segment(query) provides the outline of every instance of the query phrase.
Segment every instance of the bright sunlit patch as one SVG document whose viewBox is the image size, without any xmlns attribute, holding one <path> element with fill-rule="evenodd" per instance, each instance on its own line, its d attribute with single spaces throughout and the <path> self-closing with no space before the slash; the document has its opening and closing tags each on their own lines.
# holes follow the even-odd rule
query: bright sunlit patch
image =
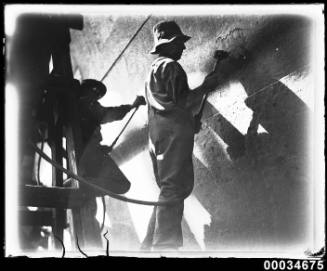
<svg viewBox="0 0 327 271">
<path fill-rule="evenodd" d="M 124 92 L 117 91 L 119 90 L 127 89 L 121 79 L 116 82 L 112 80 L 109 82 L 105 81 L 104 83 L 107 88 L 107 92 L 105 96 L 101 99 L 99 101 L 102 106 L 109 107 L 115 107 L 126 104 L 132 104 L 135 99 L 137 94 L 126 93 Z M 129 112 L 128 112 L 122 120 L 115 121 L 101 125 L 101 131 L 103 139 L 102 144 L 106 145 L 110 145 L 115 139 L 121 131 L 128 120 L 133 113 L 135 109 L 133 109 Z M 117 142 L 117 144 L 124 141 L 124 138 L 128 135 L 129 131 L 135 129 L 142 128 L 146 125 L 147 117 L 146 106 L 140 106 L 123 133 Z"/>
<path fill-rule="evenodd" d="M 209 166 L 208 162 L 204 154 L 204 152 L 200 146 L 196 143 L 196 140 L 194 143 L 194 147 L 193 152 L 194 155 L 207 169 Z"/>
<path fill-rule="evenodd" d="M 118 92 L 120 91 L 115 91 L 112 87 L 110 83 L 104 82 L 103 82 L 107 89 L 107 93 L 98 101 L 104 106 L 117 106 L 120 104 L 125 103 L 122 98 L 121 96 L 123 96 Z"/>
<path fill-rule="evenodd" d="M 65 248 L 65 250 L 69 251 L 72 250 L 72 244 L 71 235 L 68 229 L 64 229 L 63 236 L 63 240 Z"/>
<path fill-rule="evenodd" d="M 101 132 L 103 140 L 102 140 L 101 144 L 104 145 L 109 145 L 109 147 L 116 138 L 120 132 L 123 127 L 126 121 L 125 119 L 122 121 L 117 121 L 102 125 L 101 126 Z M 130 127 L 127 127 L 125 131 L 121 136 L 117 142 L 116 144 L 118 144 L 123 141 L 126 135 L 126 130 Z M 123 122 L 124 120 L 124 124 Z"/>
<path fill-rule="evenodd" d="M 74 79 L 76 79 L 80 81 L 81 82 L 83 80 L 82 75 L 79 68 L 77 68 L 74 74 Z"/>
<path fill-rule="evenodd" d="M 279 81 L 286 85 L 291 91 L 295 94 L 312 110 L 314 109 L 314 93 L 315 95 L 314 86 L 314 80 L 313 76 L 311 72 L 307 72 L 307 73 L 298 74 L 294 73 L 288 75 L 280 79 Z"/>
<path fill-rule="evenodd" d="M 185 200 L 184 215 L 188 225 L 189 225 L 190 229 L 194 235 L 196 240 L 200 246 L 202 250 L 205 250 L 204 235 L 204 229 L 205 225 L 206 225 L 210 226 L 211 220 L 211 216 L 194 195 L 191 195 Z"/>
<path fill-rule="evenodd" d="M 252 110 L 247 107 L 244 101 L 247 97 L 247 93 L 246 93 L 244 88 L 240 82 L 232 82 L 223 89 L 212 93 L 208 98 L 208 102 L 218 110 L 236 129 L 240 131 L 243 135 L 246 134 L 253 114 Z"/>
<path fill-rule="evenodd" d="M 155 147 L 153 143 L 149 137 L 148 144 L 149 150 L 154 153 L 155 153 Z"/>
<path fill-rule="evenodd" d="M 38 169 L 40 172 L 40 181 L 44 186 L 51 187 L 52 185 L 52 167 L 48 162 L 41 158 L 40 169 Z M 45 142 L 43 149 L 43 151 L 47 156 L 51 157 L 51 149 L 47 142 L 46 144 Z M 39 148 L 41 144 L 39 142 L 38 146 Z M 38 154 L 36 154 L 36 158 L 38 159 Z"/>
<path fill-rule="evenodd" d="M 51 73 L 53 69 L 53 59 L 51 55 L 49 63 L 49 72 Z"/>
<path fill-rule="evenodd" d="M 63 149 L 67 150 L 66 149 L 66 144 L 67 146 L 66 137 L 63 137 L 62 140 L 62 145 Z"/>
<path fill-rule="evenodd" d="M 201 72 L 192 72 L 194 73 L 189 73 L 188 76 L 188 82 L 190 89 L 193 89 L 199 86 L 203 81 L 205 77 L 205 74 Z"/>
<path fill-rule="evenodd" d="M 6 255 L 14 254 L 19 250 L 18 243 L 18 203 L 18 174 L 19 172 L 18 159 L 18 95 L 17 90 L 13 84 L 7 84 L 5 91 L 5 161 L 6 161 L 5 165 L 6 169 L 5 174 L 5 179 L 6 183 L 5 190 L 5 235 L 6 245 L 5 249 Z"/>
<path fill-rule="evenodd" d="M 63 166 L 65 168 L 67 168 L 67 161 L 64 157 L 62 160 Z M 66 173 L 63 173 L 63 180 L 66 180 L 68 177 Z"/>
<path fill-rule="evenodd" d="M 105 212 L 105 218 L 103 217 L 104 213 L 103 215 L 104 208 L 101 197 L 97 197 L 96 200 L 97 207 L 97 211 L 96 216 L 95 216 L 100 225 L 101 226 L 103 222 L 103 218 L 104 220 L 104 227 L 111 227 L 111 225 L 112 225 L 108 215 L 107 216 L 107 212 Z"/>
<path fill-rule="evenodd" d="M 107 92 L 105 96 L 101 99 L 99 101 L 103 106 L 107 107 L 111 106 L 116 107 L 121 105 L 132 104 L 138 95 L 144 95 L 144 91 L 140 91 L 145 88 L 144 86 L 140 87 L 137 83 L 132 83 L 125 70 L 118 65 L 115 69 L 110 78 L 108 76 L 103 82 L 107 88 Z M 116 137 L 120 132 L 130 117 L 133 113 L 135 109 L 133 109 L 127 113 L 123 119 L 102 125 L 103 144 L 110 145 Z M 117 146 L 121 142 L 123 142 L 125 137 L 128 135 L 129 131 L 142 128 L 146 125 L 147 119 L 147 106 L 140 106 L 137 111 L 134 115 L 123 134 L 120 137 L 117 143 Z M 144 83 L 142 80 L 142 84 Z"/>
<path fill-rule="evenodd" d="M 16 21 L 19 14 L 20 14 L 19 11 L 11 6 L 6 6 L 5 9 L 5 33 L 7 36 L 11 36 L 14 35 L 16 27 Z"/>
<path fill-rule="evenodd" d="M 156 184 L 152 169 L 152 166 L 148 151 L 143 151 L 134 157 L 130 160 L 122 164 L 120 168 L 129 180 L 131 183 L 131 187 L 130 191 L 125 196 L 139 199 L 153 201 L 157 201 L 159 192 L 159 189 Z M 152 208 L 154 207 L 148 206 L 128 203 L 128 206 L 133 223 L 138 237 L 140 242 L 144 239 L 146 232 L 149 220 L 152 213 Z"/>
<path fill-rule="evenodd" d="M 122 130 L 124 126 L 127 122 L 131 115 L 134 110 L 133 108 L 122 120 L 108 123 L 101 126 L 101 132 L 103 139 L 101 143 L 101 144 L 110 146 Z M 124 140 L 132 130 L 139 129 L 143 129 L 146 124 L 146 108 L 147 107 L 143 106 L 138 109 L 138 110 L 127 126 L 125 130 L 121 135 L 116 143 L 117 147 L 121 142 L 125 141 Z"/>
<path fill-rule="evenodd" d="M 257 132 L 260 133 L 268 133 L 259 123 Z"/>
</svg>

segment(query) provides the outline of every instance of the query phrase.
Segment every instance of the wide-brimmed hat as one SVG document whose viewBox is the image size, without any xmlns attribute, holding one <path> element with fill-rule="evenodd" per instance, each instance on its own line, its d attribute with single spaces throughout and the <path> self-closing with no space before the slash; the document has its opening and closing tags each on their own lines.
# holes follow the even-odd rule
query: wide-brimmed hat
<svg viewBox="0 0 327 271">
<path fill-rule="evenodd" d="M 180 28 L 175 21 L 164 21 L 157 23 L 153 28 L 154 42 L 154 46 L 152 50 L 149 52 L 152 54 L 156 54 L 158 53 L 158 49 L 161 45 L 170 43 L 171 42 L 177 39 L 181 39 L 184 42 L 188 41 L 191 37 L 187 35 L 183 34 Z"/>
<path fill-rule="evenodd" d="M 86 79 L 81 82 L 81 90 L 82 88 L 81 96 L 86 96 L 90 94 L 91 93 L 95 93 L 97 96 L 98 101 L 101 98 L 106 94 L 107 90 L 106 86 L 101 82 L 93 79 Z"/>
</svg>

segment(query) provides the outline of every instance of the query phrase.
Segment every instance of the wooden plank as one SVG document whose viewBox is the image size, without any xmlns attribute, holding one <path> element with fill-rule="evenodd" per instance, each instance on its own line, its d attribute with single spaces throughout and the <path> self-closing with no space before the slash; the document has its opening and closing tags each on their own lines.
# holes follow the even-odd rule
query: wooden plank
<svg viewBox="0 0 327 271">
<path fill-rule="evenodd" d="M 76 114 L 76 102 L 74 101 L 74 97 L 76 100 L 76 94 L 69 92 L 66 99 L 63 104 L 65 109 L 65 114 L 67 117 L 65 120 L 65 135 L 66 139 L 67 161 L 67 168 L 75 174 L 78 174 L 77 160 L 80 155 L 79 151 L 81 147 L 79 138 L 81 133 L 79 123 Z M 69 231 L 73 241 L 77 235 L 79 238 L 79 245 L 82 246 L 84 245 L 84 241 L 82 229 L 81 208 L 75 208 L 68 211 L 67 214 L 67 221 L 69 225 Z M 79 184 L 76 180 L 71 183 L 71 187 L 79 189 Z M 77 248 L 76 241 L 71 244 L 76 250 Z M 77 121 L 74 120 L 77 119 Z"/>
<path fill-rule="evenodd" d="M 59 105 L 60 105 L 63 97 L 59 96 L 57 102 L 56 110 L 59 116 L 58 120 L 55 124 L 55 133 L 56 133 L 54 145 L 55 151 L 55 161 L 59 162 L 60 165 L 63 165 L 62 145 L 63 139 L 63 125 L 62 121 L 63 113 Z M 66 209 L 56 208 L 53 210 L 54 222 L 53 229 L 53 233 L 62 240 L 64 239 L 63 232 L 67 222 L 66 215 Z M 57 169 L 54 173 L 53 178 L 53 185 L 61 187 L 63 186 L 63 172 Z M 59 240 L 55 239 L 55 246 L 58 250 L 62 246 Z"/>
<path fill-rule="evenodd" d="M 94 247 L 102 248 L 102 239 L 99 224 L 95 218 L 96 212 L 96 202 L 95 197 L 88 199 L 82 207 L 73 209 L 68 214 L 68 219 L 70 226 L 70 230 L 73 237 L 78 236 L 79 244 L 80 248 Z M 67 116 L 65 129 L 66 133 L 66 141 L 67 145 L 66 147 L 68 154 L 68 168 L 77 175 L 78 173 L 78 162 L 81 156 L 83 150 L 82 137 L 82 132 L 80 126 L 79 113 L 76 101 L 77 95 L 71 90 L 67 96 L 65 103 L 65 108 L 67 111 L 65 115 Z M 76 181 L 73 185 L 80 188 L 80 184 Z"/>
<path fill-rule="evenodd" d="M 66 120 L 65 131 L 66 140 L 67 160 L 67 165 L 69 170 L 78 175 L 77 161 L 78 161 L 82 151 L 81 132 L 79 120 L 78 115 L 78 109 L 76 103 L 77 96 L 73 93 L 69 93 L 66 98 L 63 102 L 65 109 L 65 115 L 67 116 Z M 72 182 L 72 187 L 79 188 L 81 184 L 77 181 Z"/>
<path fill-rule="evenodd" d="M 60 208 L 64 209 L 79 208 L 85 203 L 86 196 L 77 189 L 72 188 L 52 187 L 45 187 L 29 185 L 25 185 L 20 187 L 20 200 L 19 202 L 20 206 L 47 207 L 45 208 Z"/>
<path fill-rule="evenodd" d="M 49 126 L 49 134 L 52 159 L 62 166 L 63 162 L 62 147 L 63 135 L 63 125 L 62 121 L 63 115 L 63 111 L 61 105 L 63 99 L 62 94 L 58 92 L 52 94 L 52 117 Z M 55 208 L 52 210 L 53 214 L 53 233 L 61 240 L 63 240 L 63 231 L 66 224 L 66 210 L 61 208 Z M 63 172 L 55 167 L 52 167 L 52 185 L 55 187 L 63 187 Z M 57 249 L 61 247 L 59 240 L 55 239 L 54 242 L 55 246 Z"/>
</svg>

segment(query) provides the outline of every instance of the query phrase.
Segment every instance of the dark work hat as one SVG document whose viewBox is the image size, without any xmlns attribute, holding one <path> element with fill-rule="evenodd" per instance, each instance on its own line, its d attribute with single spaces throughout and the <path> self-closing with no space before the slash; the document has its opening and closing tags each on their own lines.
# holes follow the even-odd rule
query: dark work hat
<svg viewBox="0 0 327 271">
<path fill-rule="evenodd" d="M 161 45 L 169 43 L 177 39 L 181 39 L 184 42 L 188 41 L 191 37 L 184 34 L 182 32 L 180 28 L 175 21 L 164 21 L 157 23 L 153 28 L 154 42 L 154 46 L 152 50 L 149 52 L 152 54 L 156 54 L 158 53 L 158 49 Z"/>
<path fill-rule="evenodd" d="M 85 96 L 93 92 L 94 93 L 96 93 L 98 98 L 96 99 L 100 99 L 106 94 L 107 90 L 106 86 L 101 82 L 93 79 L 86 79 L 82 81 L 81 85 L 82 91 L 81 95 L 84 96 Z"/>
</svg>

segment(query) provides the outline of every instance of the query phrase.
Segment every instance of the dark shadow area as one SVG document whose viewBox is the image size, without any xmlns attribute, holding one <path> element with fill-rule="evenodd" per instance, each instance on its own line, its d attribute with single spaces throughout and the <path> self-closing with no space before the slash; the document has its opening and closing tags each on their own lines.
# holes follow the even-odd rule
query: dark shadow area
<svg viewBox="0 0 327 271">
<path fill-rule="evenodd" d="M 69 28 L 83 29 L 83 17 L 78 15 L 64 16 L 52 14 L 30 14 L 26 13 L 18 16 L 16 23 L 16 29 L 14 35 L 6 38 L 7 59 L 6 82 L 14 85 L 18 92 L 19 116 L 18 114 L 19 124 L 19 140 L 18 144 L 19 152 L 19 159 L 18 164 L 20 168 L 19 177 L 20 185 L 29 184 L 36 184 L 33 174 L 34 156 L 34 150 L 30 147 L 30 142 L 36 143 L 47 139 L 52 147 L 59 141 L 54 142 L 53 138 L 49 138 L 45 139 L 37 133 L 37 129 L 42 130 L 40 122 L 45 122 L 50 126 L 54 116 L 50 116 L 43 111 L 44 101 L 49 84 L 50 75 L 49 66 L 51 56 L 53 63 L 52 75 L 59 75 L 68 77 L 72 77 L 70 70 L 70 56 L 69 49 L 70 37 Z M 39 215 L 43 212 L 29 212 L 26 208 L 25 215 L 19 217 L 19 235 L 20 244 L 23 249 L 37 249 L 38 246 L 45 247 L 44 242 L 49 238 L 49 233 L 45 234 L 45 232 L 40 224 Z M 55 209 L 53 215 L 57 216 L 58 221 L 52 221 L 51 226 L 64 228 L 63 213 Z M 58 184 L 60 183 L 60 174 L 53 172 L 54 180 L 57 178 Z M 56 135 L 60 136 L 60 131 L 55 132 L 51 135 Z M 57 233 L 55 229 L 54 234 L 60 235 L 62 240 L 62 233 Z M 53 151 L 53 156 L 58 155 L 58 152 Z M 40 238 L 41 233 L 48 237 Z"/>
<path fill-rule="evenodd" d="M 300 72 L 307 68 L 310 59 L 309 58 L 312 23 L 308 18 L 297 16 L 272 16 L 264 22 L 252 36 L 246 45 L 245 58 L 245 64 L 236 76 L 242 83 L 246 91 L 249 96 L 268 85 L 272 84 L 287 75 L 295 71 Z"/>
<path fill-rule="evenodd" d="M 59 169 L 52 168 L 52 188 L 47 188 L 40 186 L 26 186 L 26 184 L 37 184 L 33 171 L 35 151 L 30 143 L 47 142 L 51 149 L 51 158 L 61 165 L 66 154 L 63 150 L 63 137 L 68 128 L 77 124 L 71 121 L 76 102 L 72 98 L 76 93 L 76 85 L 80 84 L 73 77 L 70 53 L 70 29 L 83 29 L 83 17 L 78 14 L 61 15 L 52 14 L 23 13 L 17 17 L 15 34 L 6 39 L 8 52 L 7 57 L 7 64 L 6 82 L 14 85 L 18 92 L 19 113 L 18 117 L 19 121 L 19 171 L 20 192 L 24 192 L 20 198 L 32 199 L 26 206 L 47 207 L 51 208 L 52 216 L 48 218 L 47 224 L 51 226 L 55 248 L 62 248 L 63 232 L 67 225 L 67 219 L 66 210 L 74 199 L 69 195 L 70 191 L 63 188 L 63 174 Z M 37 241 L 42 246 L 42 240 L 37 236 L 44 233 L 40 224 L 41 207 L 34 214 L 26 212 L 25 216 L 19 216 L 19 241 L 23 249 L 37 249 Z M 85 225 L 86 233 L 76 230 L 79 235 L 82 246 L 88 245 L 99 244 L 101 236 L 99 230 L 97 238 L 94 233 L 99 224 L 92 218 L 96 215 L 95 200 L 87 199 L 82 206 L 81 204 L 73 215 L 89 219 L 90 225 Z M 69 155 L 71 163 L 79 153 L 79 143 L 77 139 Z M 53 70 L 49 71 L 50 59 L 52 59 Z M 30 235 L 26 231 L 27 227 L 33 228 Z M 58 204 L 62 199 L 66 202 L 64 206 Z M 74 227 L 79 223 L 75 218 Z M 72 134 L 76 138 L 76 129 Z M 67 167 L 71 168 L 72 164 L 68 163 Z M 84 241 L 89 237 L 89 243 Z M 39 197 L 32 197 L 33 193 Z M 25 206 L 21 201 L 19 204 Z"/>
<path fill-rule="evenodd" d="M 255 135 L 256 136 L 261 137 L 257 133 L 258 124 L 261 124 L 269 134 L 273 145 L 279 150 L 285 155 L 304 155 L 308 137 L 308 122 L 309 110 L 306 104 L 294 94 L 295 93 L 283 84 L 282 82 L 276 81 L 269 87 L 249 97 L 245 101 L 246 105 L 254 112 L 253 117 L 248 132 L 252 142 Z"/>
<path fill-rule="evenodd" d="M 22 155 L 28 154 L 32 151 L 25 146 L 26 138 L 33 138 L 34 135 L 32 129 L 36 125 L 35 121 L 45 120 L 44 112 L 40 112 L 45 90 L 49 87 L 49 77 L 50 73 L 49 68 L 50 59 L 52 56 L 53 64 L 53 69 L 51 73 L 57 76 L 72 77 L 69 48 L 70 38 L 69 28 L 83 29 L 83 20 L 82 16 L 72 15 L 68 16 L 51 14 L 27 14 L 29 13 L 18 16 L 16 24 L 16 30 L 13 36 L 8 38 L 7 46 L 8 52 L 8 61 L 6 78 L 7 82 L 13 83 L 18 90 L 20 110 L 19 120 L 20 134 L 22 135 L 20 139 Z"/>
<path fill-rule="evenodd" d="M 252 52 L 252 61 L 257 61 L 261 58 L 261 53 L 266 54 L 275 51 L 277 52 L 275 63 L 277 59 L 285 61 L 283 70 L 281 70 L 282 74 L 280 74 L 281 77 L 301 68 L 308 63 L 310 44 L 310 32 L 312 25 L 310 19 L 303 16 L 291 15 L 280 15 L 278 16 L 271 16 L 258 30 L 254 35 L 248 47 L 248 51 Z"/>
<path fill-rule="evenodd" d="M 230 156 L 233 160 L 238 158 L 244 155 L 245 151 L 245 139 L 243 135 L 223 116 L 208 102 L 206 102 L 204 116 L 214 116 L 208 118 L 203 121 L 207 126 L 211 127 L 214 132 L 228 145 L 227 151 Z"/>
<path fill-rule="evenodd" d="M 195 183 L 194 187 L 193 192 L 192 192 L 199 201 L 207 211 L 211 214 L 210 210 L 214 207 L 207 203 L 211 203 L 207 200 L 211 195 L 212 191 L 217 191 L 218 187 L 216 182 L 215 173 L 208 169 L 200 160 L 193 156 L 193 162 L 195 170 Z"/>
<path fill-rule="evenodd" d="M 275 81 L 272 85 L 248 98 L 245 102 L 254 112 L 247 134 L 243 135 L 211 105 L 207 102 L 204 123 L 209 127 L 228 145 L 227 151 L 233 162 L 231 166 L 223 168 L 219 167 L 221 173 L 216 173 L 216 180 L 212 180 L 208 177 L 201 180 L 203 190 L 210 189 L 205 193 L 198 193 L 195 188 L 196 195 L 212 216 L 212 224 L 205 227 L 205 237 L 207 249 L 215 249 L 225 247 L 262 245 L 272 246 L 277 245 L 284 246 L 299 243 L 308 238 L 308 208 L 309 174 L 306 167 L 308 161 L 306 152 L 308 107 L 292 91 L 279 81 Z M 213 150 L 211 153 L 212 159 L 216 159 L 216 165 L 223 163 Z M 259 123 L 265 128 L 268 133 L 258 133 Z M 219 149 L 216 142 L 209 142 L 212 149 Z M 225 176 L 229 176 L 229 182 L 220 182 Z M 210 164 L 209 171 L 213 170 Z M 212 187 L 214 182 L 217 187 Z"/>
</svg>

